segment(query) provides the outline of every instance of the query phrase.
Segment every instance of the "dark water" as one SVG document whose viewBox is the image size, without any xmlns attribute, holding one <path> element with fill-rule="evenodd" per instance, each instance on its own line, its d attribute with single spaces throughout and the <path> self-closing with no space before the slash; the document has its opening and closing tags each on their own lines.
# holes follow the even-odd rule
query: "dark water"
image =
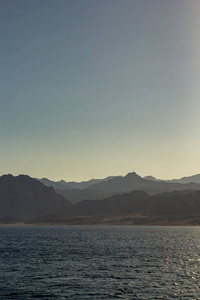
<svg viewBox="0 0 200 300">
<path fill-rule="evenodd" d="M 0 299 L 77 299 L 196 299 L 200 299 L 200 227 L 164 227 L 108 226 L 99 227 L 91 226 L 56 226 L 10 227 L 2 226 L 0 230 Z"/>
</svg>

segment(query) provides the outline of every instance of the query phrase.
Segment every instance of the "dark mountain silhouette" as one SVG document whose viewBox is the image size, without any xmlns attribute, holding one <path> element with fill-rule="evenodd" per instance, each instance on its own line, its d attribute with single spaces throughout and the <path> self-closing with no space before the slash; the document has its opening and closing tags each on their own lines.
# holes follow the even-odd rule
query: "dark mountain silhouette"
<svg viewBox="0 0 200 300">
<path fill-rule="evenodd" d="M 3 175 L 0 179 L 0 220 L 10 220 L 22 221 L 37 217 L 41 217 L 47 215 L 53 215 L 64 216 L 67 210 L 72 204 L 61 195 L 56 194 L 53 188 L 47 187 L 38 181 L 33 179 L 28 176 L 22 175 L 15 177 L 11 175 Z"/>
<path fill-rule="evenodd" d="M 102 199 L 112 196 L 112 193 L 110 193 L 102 191 L 86 189 L 77 189 L 77 188 L 75 189 L 55 190 L 56 192 L 57 193 L 62 195 L 72 203 L 75 204 L 85 199 L 99 200 Z"/>
<path fill-rule="evenodd" d="M 111 224 L 116 222 L 119 224 L 125 224 L 128 220 L 128 224 L 145 224 L 149 225 L 154 224 L 164 224 L 168 225 L 173 223 L 182 225 L 187 224 L 192 225 L 196 225 L 200 224 L 200 191 L 177 191 L 151 196 L 143 191 L 133 191 L 130 193 L 125 193 L 120 195 L 116 195 L 102 200 L 84 200 L 68 208 L 65 217 L 59 219 L 54 216 L 47 216 L 31 220 L 30 223 L 50 223 L 83 224 L 103 224 L 107 222 Z"/>
<path fill-rule="evenodd" d="M 114 215 L 142 214 L 171 215 L 193 215 L 200 214 L 200 191 L 174 191 L 170 193 L 165 193 L 157 195 L 151 196 L 143 191 L 132 191 L 132 192 L 119 195 L 115 195 L 109 198 L 101 200 L 84 200 L 72 206 L 68 210 L 67 217 L 82 216 Z"/>
<path fill-rule="evenodd" d="M 129 192 L 133 190 L 143 190 L 150 194 L 155 194 L 163 192 L 169 192 L 175 190 L 190 190 L 188 189 L 196 190 L 200 190 L 200 185 L 193 183 L 184 184 L 178 183 L 174 183 L 162 181 L 154 181 L 142 178 L 134 172 L 133 173 L 129 173 L 124 177 L 116 177 L 107 181 L 98 183 L 91 186 L 88 188 L 92 189 L 109 192 L 116 193 Z"/>
<path fill-rule="evenodd" d="M 195 215 L 200 214 L 200 191 L 193 191 L 191 192 L 185 192 L 187 193 L 180 192 L 176 192 L 160 195 L 156 195 L 152 197 L 151 198 L 149 202 L 150 203 L 144 203 L 146 211 L 150 213 L 158 214 L 179 215 Z"/>
<path fill-rule="evenodd" d="M 112 197 L 101 200 L 84 200 L 70 207 L 67 213 L 67 216 L 89 216 L 93 215 L 93 216 L 105 214 L 115 214 L 113 215 L 120 214 L 127 214 L 131 212 L 139 206 L 140 208 L 140 201 L 144 200 L 145 199 L 149 199 L 150 197 L 146 192 L 142 191 L 134 191 L 130 193 L 125 193 L 121 195 L 118 194 L 113 196 Z M 139 208 L 137 208 L 137 211 L 139 211 Z"/>
<path fill-rule="evenodd" d="M 11 175 L 3 175 L 0 179 L 0 223 L 10 223 L 18 221 L 29 222 L 41 222 L 64 223 L 71 218 L 83 218 L 87 217 L 95 219 L 101 216 L 123 216 L 132 214 L 136 214 L 148 216 L 155 215 L 168 215 L 172 216 L 183 215 L 187 216 L 200 214 L 200 190 L 195 192 L 194 188 L 199 189 L 199 185 L 194 183 L 188 184 L 161 182 L 154 181 L 142 178 L 135 173 L 130 173 L 123 177 L 115 177 L 107 181 L 97 183 L 84 190 L 75 189 L 71 190 L 67 190 L 68 196 L 71 192 L 71 198 L 75 197 L 75 193 L 77 193 L 76 197 L 102 197 L 103 194 L 105 198 L 101 200 L 87 199 L 73 205 L 61 195 L 57 194 L 52 187 L 47 187 L 37 180 L 33 179 L 28 176 L 22 175 L 15 177 Z M 119 192 L 111 197 L 105 196 L 112 192 Z M 151 195 L 144 190 L 150 190 L 152 194 L 157 191 L 156 195 Z M 92 187 L 98 188 L 100 189 L 90 189 Z M 127 190 L 132 192 L 123 192 Z M 66 193 L 63 189 L 61 192 Z"/>
</svg>

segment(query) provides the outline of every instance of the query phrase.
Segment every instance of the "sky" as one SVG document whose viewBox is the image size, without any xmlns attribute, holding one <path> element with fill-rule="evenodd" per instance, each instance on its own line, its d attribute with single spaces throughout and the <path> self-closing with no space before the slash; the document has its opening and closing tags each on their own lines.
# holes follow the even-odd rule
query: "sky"
<svg viewBox="0 0 200 300">
<path fill-rule="evenodd" d="M 125 175 L 130 172 L 135 172 L 141 176 L 151 175 L 157 178 L 168 179 L 179 178 L 200 173 L 200 29 L 200 1 L 196 0 L 38 0 L 0 0 L 0 174 L 26 174 L 32 177 L 41 178 L 45 177 L 52 180 L 81 181 L 93 178 L 104 178 L 111 175 Z"/>
</svg>

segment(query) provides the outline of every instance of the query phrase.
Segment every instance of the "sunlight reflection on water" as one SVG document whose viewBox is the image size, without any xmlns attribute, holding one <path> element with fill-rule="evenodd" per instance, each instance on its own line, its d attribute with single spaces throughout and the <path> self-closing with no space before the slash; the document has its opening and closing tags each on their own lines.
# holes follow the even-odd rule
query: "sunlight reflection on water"
<svg viewBox="0 0 200 300">
<path fill-rule="evenodd" d="M 111 226 L 53 226 L 7 227 L 1 226 L 0 231 L 1 244 L 0 249 L 0 274 L 0 299 L 31 299 L 35 298 L 52 299 L 112 299 L 116 298 L 129 299 L 199 299 L 200 265 L 200 227 L 173 227 Z"/>
</svg>

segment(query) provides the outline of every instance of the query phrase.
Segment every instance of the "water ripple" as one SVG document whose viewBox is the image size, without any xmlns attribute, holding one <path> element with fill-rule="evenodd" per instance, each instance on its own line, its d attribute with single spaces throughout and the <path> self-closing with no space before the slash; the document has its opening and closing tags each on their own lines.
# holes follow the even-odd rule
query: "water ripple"
<svg viewBox="0 0 200 300">
<path fill-rule="evenodd" d="M 0 233 L 1 242 L 0 251 L 0 299 L 4 300 L 39 299 L 135 299 L 200 299 L 199 283 L 200 279 L 200 227 L 155 227 L 103 226 L 99 227 L 91 226 L 41 226 L 22 227 L 12 226 L 8 227 L 0 226 Z"/>
</svg>

